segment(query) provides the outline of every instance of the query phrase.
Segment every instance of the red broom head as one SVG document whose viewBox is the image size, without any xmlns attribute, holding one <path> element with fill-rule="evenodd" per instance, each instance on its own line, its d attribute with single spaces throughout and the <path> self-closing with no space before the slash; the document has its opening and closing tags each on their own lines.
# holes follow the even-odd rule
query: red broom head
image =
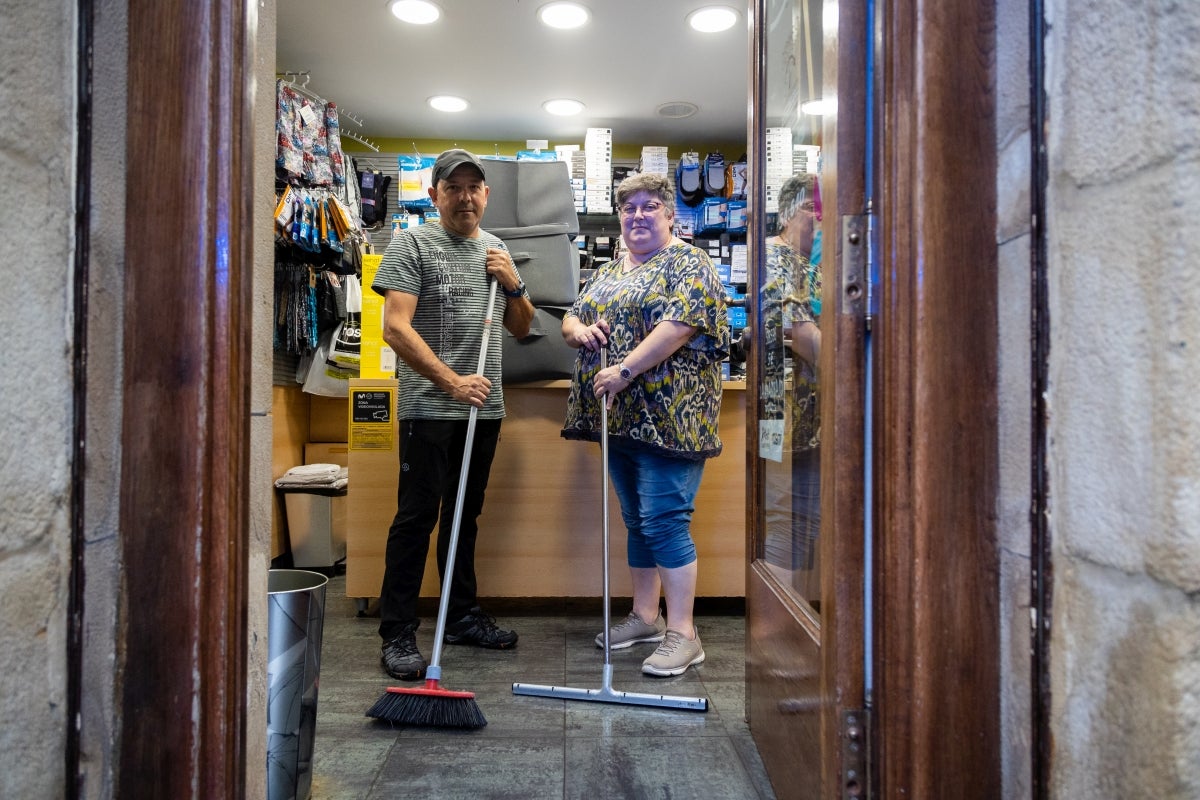
<svg viewBox="0 0 1200 800">
<path fill-rule="evenodd" d="M 440 688 L 439 681 L 435 679 L 426 679 L 424 687 L 387 687 L 386 692 L 396 694 L 411 694 L 459 699 L 474 699 L 475 693 L 468 691 L 457 691 Z"/>
<path fill-rule="evenodd" d="M 396 725 L 475 729 L 486 727 L 487 721 L 474 699 L 474 692 L 444 690 L 437 688 L 437 680 L 427 680 L 425 688 L 388 687 L 383 696 L 366 712 L 366 716 L 382 720 Z"/>
</svg>

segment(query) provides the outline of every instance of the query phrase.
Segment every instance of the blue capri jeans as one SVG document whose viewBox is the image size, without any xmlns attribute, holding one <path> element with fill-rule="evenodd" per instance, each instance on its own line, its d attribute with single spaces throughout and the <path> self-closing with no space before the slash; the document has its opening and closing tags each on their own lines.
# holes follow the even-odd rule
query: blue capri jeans
<svg viewBox="0 0 1200 800">
<path fill-rule="evenodd" d="M 703 471 L 704 461 L 663 456 L 616 439 L 610 442 L 609 473 L 621 506 L 621 513 L 628 532 L 628 565 L 633 568 L 679 568 L 695 562 L 698 555 L 689 529 L 695 501 Z"/>
</svg>

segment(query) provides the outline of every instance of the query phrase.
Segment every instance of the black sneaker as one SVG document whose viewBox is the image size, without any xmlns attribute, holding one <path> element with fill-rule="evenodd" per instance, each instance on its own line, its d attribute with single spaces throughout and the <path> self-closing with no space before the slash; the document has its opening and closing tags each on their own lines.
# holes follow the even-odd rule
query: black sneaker
<svg viewBox="0 0 1200 800">
<path fill-rule="evenodd" d="M 414 624 L 393 638 L 385 641 L 382 647 L 381 663 L 386 673 L 393 678 L 400 680 L 413 681 L 423 678 L 425 674 L 427 663 L 420 653 L 415 640 L 416 625 Z"/>
<path fill-rule="evenodd" d="M 475 607 L 468 614 L 458 621 L 447 626 L 444 641 L 449 644 L 459 644 L 472 645 L 492 649 L 507 649 L 516 645 L 518 638 L 517 632 L 502 630 L 496 626 L 494 617 L 484 613 L 479 607 Z"/>
</svg>

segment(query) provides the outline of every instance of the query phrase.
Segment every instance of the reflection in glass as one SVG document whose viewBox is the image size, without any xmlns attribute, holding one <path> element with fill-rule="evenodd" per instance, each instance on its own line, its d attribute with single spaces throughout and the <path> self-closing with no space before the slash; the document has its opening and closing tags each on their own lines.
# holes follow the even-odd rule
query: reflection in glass
<svg viewBox="0 0 1200 800">
<path fill-rule="evenodd" d="M 758 273 L 758 325 L 744 336 L 747 355 L 757 361 L 759 381 L 758 438 L 763 491 L 761 537 L 756 543 L 756 556 L 799 600 L 819 612 L 820 451 L 818 357 L 820 346 L 821 281 L 820 202 L 819 183 L 821 118 L 801 112 L 802 104 L 821 98 L 821 0 L 769 3 L 766 49 L 766 147 L 764 212 L 767 240 L 763 248 L 764 262 Z"/>
<path fill-rule="evenodd" d="M 819 198 L 817 176 L 811 172 L 790 176 L 779 189 L 776 230 L 766 243 L 766 267 L 759 296 L 763 335 L 761 359 L 760 430 L 778 430 L 778 447 L 773 446 L 776 437 L 761 437 L 760 456 L 764 458 L 764 561 L 801 597 L 817 609 L 820 595 L 817 542 L 820 526 L 820 439 L 817 367 L 820 345 L 819 319 L 821 295 L 820 251 L 816 228 Z"/>
</svg>

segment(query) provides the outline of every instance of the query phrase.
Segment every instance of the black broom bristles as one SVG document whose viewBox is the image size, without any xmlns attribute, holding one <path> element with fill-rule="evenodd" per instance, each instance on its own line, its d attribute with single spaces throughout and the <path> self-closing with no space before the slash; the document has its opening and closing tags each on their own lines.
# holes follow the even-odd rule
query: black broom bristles
<svg viewBox="0 0 1200 800">
<path fill-rule="evenodd" d="M 366 712 L 366 716 L 401 725 L 469 729 L 478 729 L 487 725 L 487 721 L 475 700 L 472 692 L 443 690 L 437 687 L 436 682 L 423 688 L 389 687 L 381 698 Z"/>
</svg>

